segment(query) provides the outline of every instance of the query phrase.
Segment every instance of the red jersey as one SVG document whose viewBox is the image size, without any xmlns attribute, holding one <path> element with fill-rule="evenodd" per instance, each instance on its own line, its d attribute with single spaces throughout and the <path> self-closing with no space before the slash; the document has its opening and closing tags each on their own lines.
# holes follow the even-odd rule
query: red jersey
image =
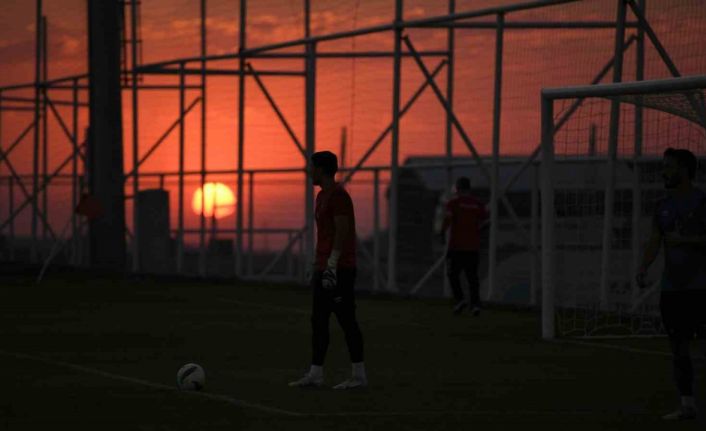
<svg viewBox="0 0 706 431">
<path fill-rule="evenodd" d="M 333 248 L 335 229 L 334 217 L 339 216 L 348 216 L 350 223 L 350 230 L 346 234 L 338 263 L 338 268 L 356 268 L 356 242 L 355 219 L 352 199 L 346 190 L 337 184 L 333 189 L 326 191 L 322 190 L 318 193 L 316 198 L 315 215 L 317 230 L 316 259 L 316 265 L 319 270 L 324 270 Z"/>
<path fill-rule="evenodd" d="M 470 195 L 457 195 L 448 202 L 446 206 L 446 213 L 442 229 L 445 231 L 450 226 L 449 250 L 470 251 L 477 251 L 480 247 L 480 241 L 479 228 L 481 223 L 488 217 L 488 213 L 482 203 Z"/>
</svg>

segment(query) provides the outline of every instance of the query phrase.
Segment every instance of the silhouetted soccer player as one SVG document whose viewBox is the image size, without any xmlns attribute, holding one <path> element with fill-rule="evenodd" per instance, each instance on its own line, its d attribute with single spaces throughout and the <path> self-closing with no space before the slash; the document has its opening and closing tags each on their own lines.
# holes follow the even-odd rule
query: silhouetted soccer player
<svg viewBox="0 0 706 431">
<path fill-rule="evenodd" d="M 442 243 L 446 243 L 445 233 L 450 227 L 450 237 L 448 242 L 447 259 L 447 274 L 456 302 L 454 309 L 455 314 L 461 313 L 469 304 L 464 299 L 460 284 L 460 273 L 464 272 L 468 281 L 471 311 L 475 317 L 480 313 L 481 304 L 479 294 L 479 286 L 478 271 L 480 240 L 479 232 L 481 223 L 487 218 L 488 214 L 483 204 L 471 195 L 470 180 L 464 176 L 456 180 L 456 189 L 457 193 L 446 205 L 446 211 L 442 227 L 441 238 Z"/>
<path fill-rule="evenodd" d="M 335 182 L 335 175 L 338 169 L 337 158 L 332 152 L 325 151 L 312 154 L 311 161 L 313 166 L 311 174 L 314 186 L 321 186 L 321 191 L 317 194 L 315 215 L 317 230 L 316 255 L 311 283 L 313 291 L 313 298 L 311 319 L 312 331 L 312 361 L 310 369 L 302 378 L 288 385 L 299 387 L 323 385 L 323 364 L 329 341 L 329 319 L 332 312 L 336 315 L 338 321 L 344 332 L 352 364 L 352 377 L 333 389 L 349 389 L 367 386 L 367 378 L 363 361 L 363 340 L 355 315 L 354 287 L 356 275 L 356 235 L 353 203 L 350 196 L 344 188 Z"/>
<path fill-rule="evenodd" d="M 638 286 L 644 287 L 646 271 L 657 256 L 660 245 L 664 243 L 665 269 L 662 276 L 660 306 L 663 323 L 668 334 L 672 351 L 674 375 L 681 398 L 681 408 L 664 416 L 665 420 L 695 419 L 696 409 L 693 393 L 694 372 L 690 355 L 690 342 L 699 331 L 700 326 L 706 324 L 706 193 L 692 185 L 697 166 L 697 159 L 689 150 L 668 148 L 664 153 L 663 162 L 663 179 L 669 195 L 657 203 L 651 236 L 646 247 L 642 264 L 637 275 Z"/>
</svg>

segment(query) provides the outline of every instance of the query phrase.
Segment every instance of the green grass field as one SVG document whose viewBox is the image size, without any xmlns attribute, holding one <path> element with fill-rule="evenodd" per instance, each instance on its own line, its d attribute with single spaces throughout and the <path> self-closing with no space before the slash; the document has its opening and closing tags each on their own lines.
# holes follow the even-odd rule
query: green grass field
<svg viewBox="0 0 706 431">
<path fill-rule="evenodd" d="M 204 284 L 197 283 L 51 276 L 39 287 L 22 276 L 0 276 L 2 317 L 0 356 L 5 384 L 0 392 L 0 429 L 143 430 L 410 430 L 509 429 L 576 430 L 633 429 L 647 430 L 702 429 L 706 421 L 676 424 L 660 423 L 659 416 L 677 405 L 665 339 L 600 341 L 597 345 L 543 342 L 539 337 L 539 317 L 536 313 L 489 309 L 478 318 L 451 315 L 447 301 L 393 299 L 361 295 L 357 305 L 364 336 L 370 387 L 361 391 L 305 390 L 288 388 L 287 382 L 300 376 L 307 367 L 310 355 L 308 309 L 311 295 L 306 289 L 288 286 Z M 332 338 L 325 371 L 327 384 L 334 385 L 351 373 L 342 334 L 332 317 Z M 207 376 L 205 392 L 184 394 L 175 389 L 175 373 L 182 364 L 194 361 L 204 366 Z M 700 393 L 706 393 L 703 362 L 698 363 Z"/>
</svg>

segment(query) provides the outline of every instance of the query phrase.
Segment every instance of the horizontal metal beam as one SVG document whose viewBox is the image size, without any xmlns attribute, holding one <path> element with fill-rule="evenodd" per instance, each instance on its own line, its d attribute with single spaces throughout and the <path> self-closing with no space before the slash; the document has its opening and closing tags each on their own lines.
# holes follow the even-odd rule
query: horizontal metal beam
<svg viewBox="0 0 706 431">
<path fill-rule="evenodd" d="M 4 101 L 18 102 L 25 103 L 35 103 L 35 99 L 31 98 L 20 97 L 8 96 L 1 96 L 0 99 Z M 56 100 L 52 100 L 52 103 L 56 106 L 74 106 L 74 102 L 72 101 Z M 76 105 L 86 107 L 90 105 L 80 102 Z"/>
<path fill-rule="evenodd" d="M 506 21 L 503 26 L 505 30 L 557 29 L 573 29 L 580 30 L 603 29 L 612 29 L 616 28 L 615 22 L 609 21 L 510 21 Z M 441 23 L 427 24 L 407 27 L 434 29 L 444 28 L 465 29 L 497 29 L 498 25 L 496 21 L 489 22 L 463 22 Z M 626 22 L 625 26 L 629 28 L 638 28 L 638 22 Z"/>
<path fill-rule="evenodd" d="M 179 75 L 183 73 L 185 75 L 196 75 L 200 76 L 203 74 L 211 76 L 228 76 L 253 75 L 253 72 L 247 70 L 242 72 L 238 70 L 212 69 L 200 70 L 202 69 L 184 69 L 183 72 L 177 69 L 163 68 L 142 67 L 138 69 L 138 73 L 146 75 Z M 300 77 L 305 75 L 303 71 L 290 71 L 270 70 L 268 71 L 258 71 L 257 74 L 261 76 L 291 76 Z"/>
<path fill-rule="evenodd" d="M 156 67 L 175 66 L 181 63 L 189 63 L 207 61 L 236 59 L 242 57 L 252 57 L 268 51 L 273 51 L 322 42 L 339 40 L 357 36 L 369 35 L 393 30 L 397 28 L 412 28 L 439 23 L 503 14 L 576 2 L 580 0 L 538 0 L 518 4 L 485 8 L 477 10 L 424 18 L 406 21 L 394 22 L 353 30 L 303 38 L 246 49 L 236 52 L 217 55 L 189 57 L 150 64 L 142 67 Z"/>
<path fill-rule="evenodd" d="M 380 51 L 341 52 L 335 52 L 317 51 L 316 57 L 319 59 L 360 58 L 390 58 L 394 56 L 394 52 Z M 254 58 L 271 59 L 302 59 L 306 58 L 306 53 L 275 53 L 265 52 L 250 56 Z M 424 57 L 446 57 L 449 55 L 449 51 L 423 51 L 419 54 Z M 402 53 L 402 57 L 408 57 L 412 55 L 409 53 Z"/>
<path fill-rule="evenodd" d="M 36 110 L 32 107 L 10 106 L 2 106 L 1 108 L 0 106 L 0 111 L 18 111 L 33 112 Z"/>
<path fill-rule="evenodd" d="M 693 76 L 645 81 L 591 85 L 563 87 L 543 89 L 541 93 L 543 98 L 554 99 L 598 97 L 607 97 L 640 94 L 651 94 L 665 92 L 676 92 L 687 91 L 706 88 L 706 75 L 693 75 Z"/>
</svg>

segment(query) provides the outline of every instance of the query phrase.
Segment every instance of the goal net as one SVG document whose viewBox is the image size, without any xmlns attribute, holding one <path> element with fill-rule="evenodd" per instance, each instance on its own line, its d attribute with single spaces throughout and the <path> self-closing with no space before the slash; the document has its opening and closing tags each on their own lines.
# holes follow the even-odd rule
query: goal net
<svg viewBox="0 0 706 431">
<path fill-rule="evenodd" d="M 659 311 L 659 297 L 663 260 L 662 250 L 648 272 L 648 287 L 640 290 L 634 279 L 650 230 L 656 202 L 666 194 L 662 178 L 662 156 L 668 147 L 690 149 L 699 160 L 694 185 L 703 189 L 706 185 L 706 110 L 705 103 L 706 75 L 655 81 L 549 89 L 542 91 L 542 186 L 541 195 L 543 337 L 649 336 L 663 333 Z"/>
</svg>

